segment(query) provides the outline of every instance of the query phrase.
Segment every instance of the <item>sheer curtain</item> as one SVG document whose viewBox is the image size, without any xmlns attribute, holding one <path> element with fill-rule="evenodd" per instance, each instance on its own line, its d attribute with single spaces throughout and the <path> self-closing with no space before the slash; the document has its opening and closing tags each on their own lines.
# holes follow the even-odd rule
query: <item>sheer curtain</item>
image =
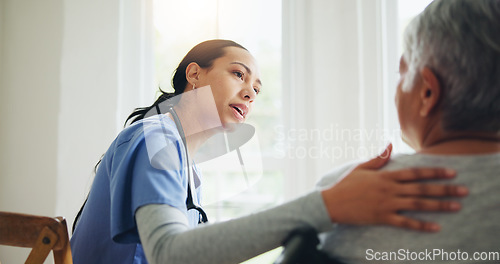
<svg viewBox="0 0 500 264">
<path fill-rule="evenodd" d="M 118 36 L 118 59 L 117 63 L 118 71 L 118 89 L 117 94 L 118 98 L 117 113 L 117 131 L 123 130 L 123 125 L 125 120 L 134 108 L 151 105 L 155 98 L 155 93 L 158 87 L 154 85 L 154 53 L 152 48 L 154 32 L 152 26 L 152 11 L 153 5 L 151 0 L 144 0 L 140 1 L 120 1 Z"/>
<path fill-rule="evenodd" d="M 401 145 L 393 100 L 398 71 L 398 39 L 397 0 L 288 0 L 283 2 L 283 87 L 284 127 L 277 130 L 281 136 L 283 149 L 280 150 L 285 159 L 286 190 L 289 197 L 309 191 L 321 175 L 333 167 L 354 160 L 362 160 L 376 155 L 390 142 L 395 143 L 395 150 Z"/>
</svg>

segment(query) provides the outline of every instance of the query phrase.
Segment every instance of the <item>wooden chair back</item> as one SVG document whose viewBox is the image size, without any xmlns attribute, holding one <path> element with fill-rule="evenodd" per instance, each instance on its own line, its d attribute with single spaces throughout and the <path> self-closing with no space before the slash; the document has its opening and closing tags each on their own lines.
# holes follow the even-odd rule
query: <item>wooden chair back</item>
<svg viewBox="0 0 500 264">
<path fill-rule="evenodd" d="M 11 246 L 33 248 L 24 264 L 43 264 L 52 249 L 54 257 L 55 264 L 72 264 L 72 257 L 66 221 L 63 217 L 49 217 L 7 212 L 0 212 L 0 245 L 6 245 Z"/>
</svg>

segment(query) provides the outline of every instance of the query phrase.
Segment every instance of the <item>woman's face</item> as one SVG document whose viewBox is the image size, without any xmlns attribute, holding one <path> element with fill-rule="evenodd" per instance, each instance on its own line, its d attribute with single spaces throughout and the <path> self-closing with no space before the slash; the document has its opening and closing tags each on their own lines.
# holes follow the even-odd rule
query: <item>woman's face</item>
<svg viewBox="0 0 500 264">
<path fill-rule="evenodd" d="M 255 60 L 249 52 L 243 49 L 235 47 L 225 47 L 225 55 L 214 60 L 212 67 L 203 70 L 200 76 L 200 83 L 195 86 L 200 86 L 211 85 L 213 96 L 222 125 L 226 127 L 227 124 L 244 122 L 252 111 L 255 100 L 261 88 L 260 74 L 256 64 Z"/>
</svg>

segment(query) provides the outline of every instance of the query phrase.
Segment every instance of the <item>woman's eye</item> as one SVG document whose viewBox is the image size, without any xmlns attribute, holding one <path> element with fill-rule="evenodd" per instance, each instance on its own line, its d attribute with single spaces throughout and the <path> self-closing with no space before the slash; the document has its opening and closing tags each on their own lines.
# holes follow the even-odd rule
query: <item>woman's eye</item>
<svg viewBox="0 0 500 264">
<path fill-rule="evenodd" d="M 244 74 L 242 72 L 238 71 L 234 71 L 233 74 L 238 77 L 238 78 L 243 79 Z"/>
<path fill-rule="evenodd" d="M 254 88 L 254 92 L 256 93 L 257 96 L 260 92 L 260 89 L 256 88 Z"/>
</svg>

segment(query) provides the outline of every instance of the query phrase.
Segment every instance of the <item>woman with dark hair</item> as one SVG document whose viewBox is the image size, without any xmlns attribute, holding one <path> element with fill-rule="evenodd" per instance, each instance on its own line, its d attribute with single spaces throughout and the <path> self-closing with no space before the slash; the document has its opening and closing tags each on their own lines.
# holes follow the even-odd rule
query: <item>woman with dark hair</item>
<svg viewBox="0 0 500 264">
<path fill-rule="evenodd" d="M 444 169 L 411 169 L 383 173 L 374 171 L 383 166 L 390 155 L 391 148 L 386 149 L 385 154 L 359 166 L 332 188 L 316 191 L 275 208 L 248 216 L 217 224 L 199 224 L 208 220 L 200 205 L 201 173 L 191 159 L 208 139 L 220 132 L 232 130 L 245 121 L 262 86 L 255 60 L 245 48 L 234 42 L 226 40 L 211 40 L 196 45 L 182 60 L 173 77 L 174 94 L 163 93 L 152 106 L 135 110 L 127 120 L 130 124 L 115 139 L 101 160 L 88 198 L 79 214 L 71 241 L 74 263 L 183 263 L 237 263 L 279 246 L 290 232 L 299 227 L 310 226 L 319 231 L 330 230 L 332 223 L 369 224 L 384 224 L 426 231 L 436 231 L 436 225 L 399 215 L 399 210 L 426 210 L 453 211 L 456 206 L 454 202 L 427 199 L 431 196 L 459 196 L 464 194 L 458 186 L 415 184 L 410 182 L 419 179 L 450 178 L 455 174 Z"/>
</svg>

